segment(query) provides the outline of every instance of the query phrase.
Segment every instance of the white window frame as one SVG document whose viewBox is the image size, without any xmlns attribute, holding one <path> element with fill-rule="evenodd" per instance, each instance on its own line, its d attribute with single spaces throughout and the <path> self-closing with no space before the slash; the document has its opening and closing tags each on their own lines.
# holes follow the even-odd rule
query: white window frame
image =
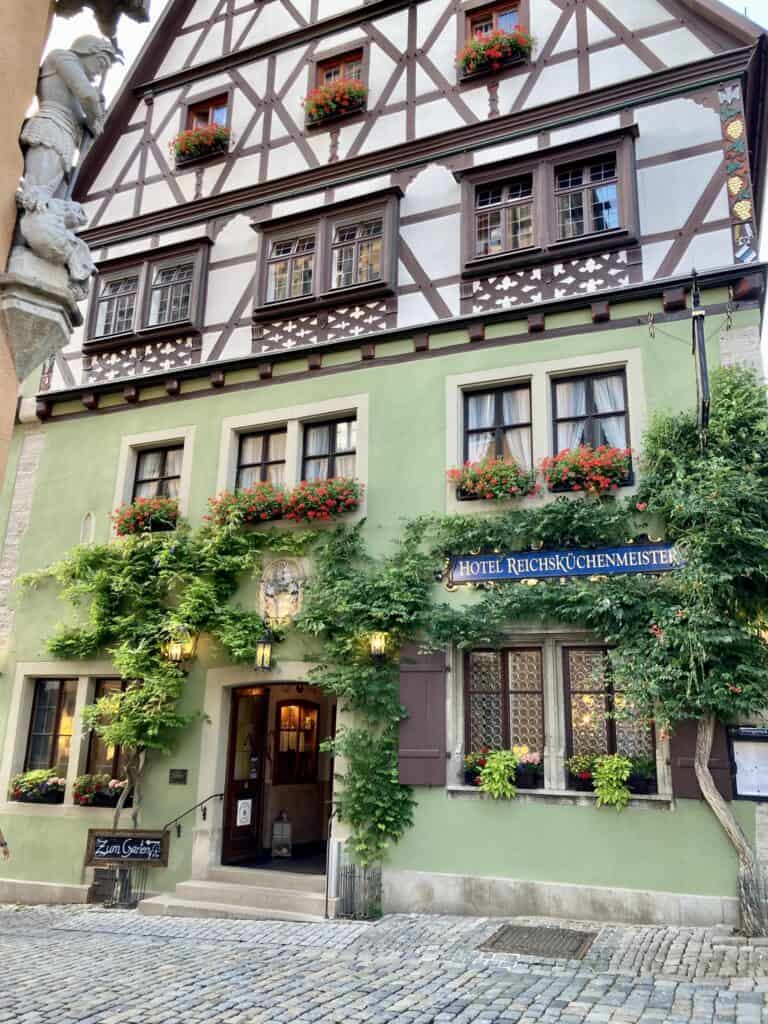
<svg viewBox="0 0 768 1024">
<path fill-rule="evenodd" d="M 535 364 L 525 363 L 446 377 L 446 470 L 463 465 L 464 439 L 464 392 L 505 385 L 529 384 L 531 390 L 532 444 L 533 466 L 538 466 L 541 460 L 552 455 L 553 381 L 583 374 L 615 370 L 625 372 L 628 399 L 627 412 L 630 436 L 637 439 L 642 437 L 648 424 L 643 367 L 643 355 L 640 349 L 635 348 L 553 360 L 543 359 Z M 456 495 L 456 484 L 446 478 L 446 513 L 469 515 L 499 510 L 499 503 L 485 500 L 459 501 Z M 528 503 L 543 503 L 559 497 L 543 488 L 539 496 L 523 499 Z M 635 484 L 621 492 L 630 495 L 637 489 Z"/>
<path fill-rule="evenodd" d="M 179 511 L 181 516 L 188 516 L 194 448 L 195 426 L 188 426 L 141 434 L 124 436 L 121 442 L 113 501 L 113 510 L 125 503 L 131 503 L 138 456 L 143 450 L 166 446 L 183 445 L 183 453 L 181 475 L 179 486 Z M 112 535 L 117 535 L 113 524 Z"/>
<path fill-rule="evenodd" d="M 285 487 L 288 491 L 301 481 L 304 426 L 347 415 L 355 417 L 357 422 L 356 470 L 355 478 L 366 487 L 360 508 L 347 521 L 357 521 L 366 515 L 368 474 L 369 398 L 367 394 L 358 394 L 323 401 L 290 406 L 223 419 L 222 423 L 216 492 L 234 489 L 236 480 L 239 439 L 242 434 L 278 427 L 286 427 Z"/>
</svg>

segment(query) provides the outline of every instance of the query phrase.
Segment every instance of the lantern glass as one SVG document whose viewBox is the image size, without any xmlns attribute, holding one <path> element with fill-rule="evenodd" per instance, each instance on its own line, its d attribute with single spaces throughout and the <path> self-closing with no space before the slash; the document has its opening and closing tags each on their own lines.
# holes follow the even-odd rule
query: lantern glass
<svg viewBox="0 0 768 1024">
<path fill-rule="evenodd" d="M 378 631 L 371 634 L 369 640 L 370 652 L 373 657 L 378 659 L 382 658 L 386 655 L 389 638 L 389 633 L 382 631 Z"/>
<path fill-rule="evenodd" d="M 186 633 L 184 634 L 179 634 L 165 643 L 163 646 L 163 652 L 168 660 L 175 664 L 180 664 L 194 658 L 196 653 L 198 638 L 195 634 Z"/>
<path fill-rule="evenodd" d="M 256 643 L 254 667 L 258 670 L 267 671 L 271 670 L 272 648 L 272 637 L 269 631 Z"/>
</svg>

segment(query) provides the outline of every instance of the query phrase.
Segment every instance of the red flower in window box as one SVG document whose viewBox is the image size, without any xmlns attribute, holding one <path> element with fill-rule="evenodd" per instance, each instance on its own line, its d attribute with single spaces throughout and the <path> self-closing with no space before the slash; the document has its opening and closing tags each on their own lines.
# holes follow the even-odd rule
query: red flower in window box
<svg viewBox="0 0 768 1024">
<path fill-rule="evenodd" d="M 210 513 L 207 518 L 218 526 L 260 523 L 283 518 L 285 512 L 286 496 L 285 492 L 269 482 L 261 482 L 252 487 L 234 492 L 224 492 L 208 501 Z"/>
<path fill-rule="evenodd" d="M 447 472 L 448 479 L 456 484 L 460 497 L 467 499 L 480 499 L 496 501 L 524 497 L 538 492 L 539 486 L 536 482 L 534 472 L 524 470 L 513 460 L 507 461 L 497 458 L 491 458 L 474 463 L 468 462 L 460 469 L 452 469 Z"/>
<path fill-rule="evenodd" d="M 202 128 L 188 129 L 181 132 L 170 142 L 170 154 L 175 157 L 177 164 L 197 158 L 228 151 L 231 135 L 230 130 L 223 126 L 211 123 Z"/>
<path fill-rule="evenodd" d="M 518 27 L 513 33 L 500 30 L 474 36 L 458 54 L 456 62 L 462 76 L 466 76 L 500 71 L 503 66 L 529 59 L 533 46 L 533 38 Z"/>
<path fill-rule="evenodd" d="M 364 487 L 357 480 L 344 478 L 334 478 L 320 481 L 303 481 L 287 496 L 285 504 L 285 518 L 291 520 L 325 521 L 355 511 L 361 503 Z"/>
<path fill-rule="evenodd" d="M 632 467 L 631 449 L 614 447 L 605 445 L 595 448 L 588 446 L 563 450 L 553 457 L 544 459 L 541 464 L 541 469 L 550 490 L 569 490 L 575 492 L 584 492 L 594 495 L 604 494 L 614 490 L 627 481 Z"/>
<path fill-rule="evenodd" d="M 124 504 L 111 515 L 118 536 L 126 536 L 135 534 L 166 531 L 176 528 L 179 517 L 178 499 L 166 497 L 155 497 L 153 498 L 139 498 L 130 504 Z"/>
<path fill-rule="evenodd" d="M 358 79 L 349 79 L 341 78 L 334 82 L 322 85 L 310 91 L 303 101 L 307 124 L 316 124 L 332 118 L 364 109 L 368 93 L 367 86 Z"/>
</svg>

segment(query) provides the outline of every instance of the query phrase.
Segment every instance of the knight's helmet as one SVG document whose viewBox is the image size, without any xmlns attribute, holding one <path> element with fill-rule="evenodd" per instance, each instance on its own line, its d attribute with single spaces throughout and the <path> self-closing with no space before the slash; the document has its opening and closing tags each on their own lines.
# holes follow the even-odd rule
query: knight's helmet
<svg viewBox="0 0 768 1024">
<path fill-rule="evenodd" d="M 84 57 L 101 54 L 107 56 L 111 63 L 115 63 L 119 57 L 112 42 L 108 39 L 97 35 L 84 35 L 79 37 L 73 42 L 69 48 L 72 52 Z"/>
</svg>

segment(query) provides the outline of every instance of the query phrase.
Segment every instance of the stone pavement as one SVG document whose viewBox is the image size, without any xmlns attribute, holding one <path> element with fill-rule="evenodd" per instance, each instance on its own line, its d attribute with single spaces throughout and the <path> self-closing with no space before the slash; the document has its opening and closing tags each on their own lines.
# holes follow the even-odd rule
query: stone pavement
<svg viewBox="0 0 768 1024">
<path fill-rule="evenodd" d="M 547 960 L 478 950 L 506 922 L 491 919 L 396 915 L 373 924 L 340 922 L 323 924 L 140 917 L 133 912 L 107 911 L 100 908 L 27 908 L 0 906 L 0 1024 L 343 1024 L 539 1024 L 665 1024 L 757 1024 L 768 1019 L 768 946 L 746 945 L 723 929 L 671 928 L 583 924 L 600 933 L 583 961 Z M 563 922 L 514 919 L 514 924 L 578 925 Z"/>
</svg>

